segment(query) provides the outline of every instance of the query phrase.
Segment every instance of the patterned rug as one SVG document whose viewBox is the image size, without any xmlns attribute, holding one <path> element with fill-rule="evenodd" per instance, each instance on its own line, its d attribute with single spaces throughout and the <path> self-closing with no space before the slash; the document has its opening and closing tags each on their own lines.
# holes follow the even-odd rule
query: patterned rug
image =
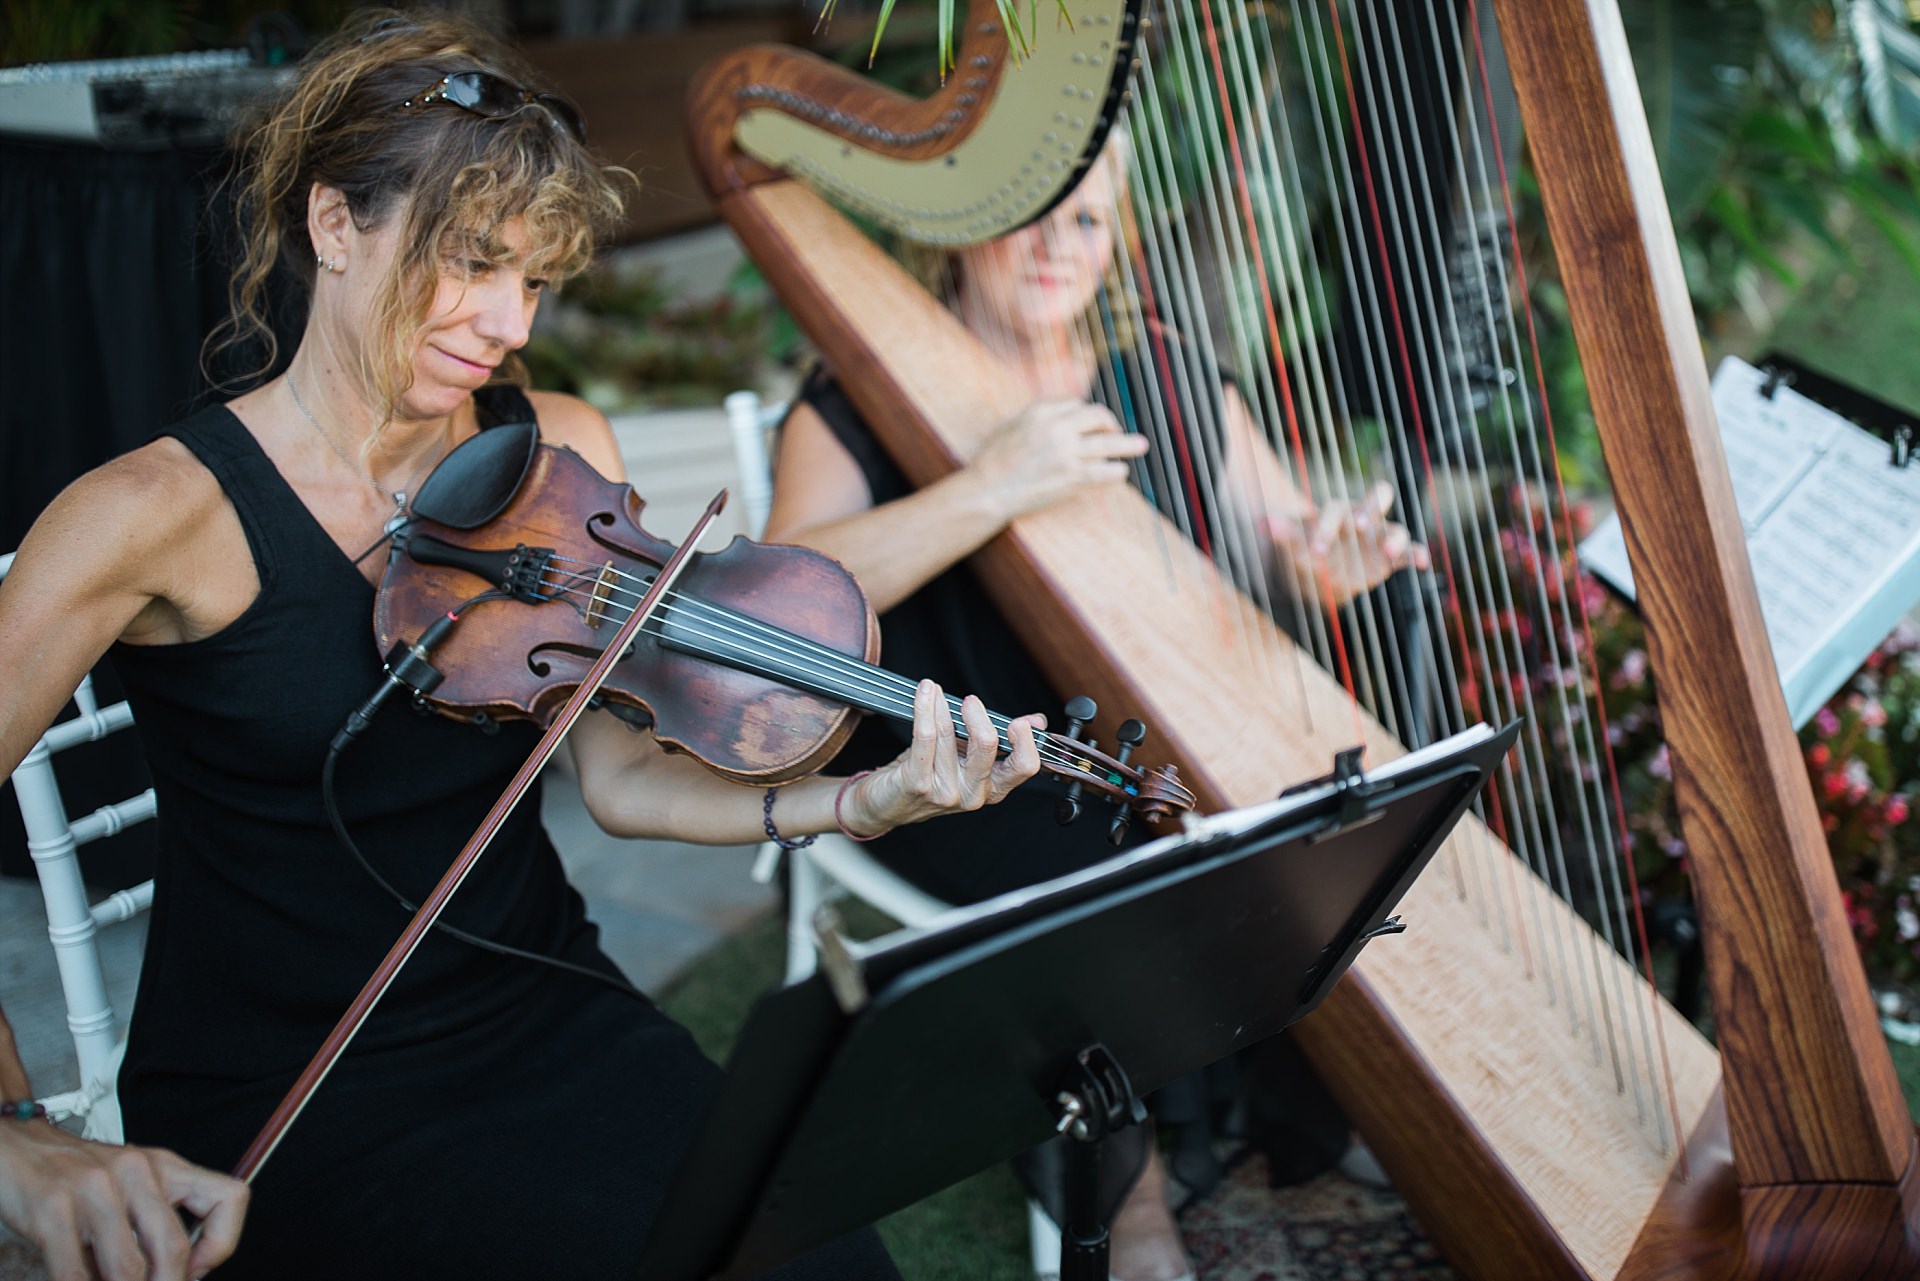
<svg viewBox="0 0 1920 1281">
<path fill-rule="evenodd" d="M 1269 1187 L 1265 1157 L 1254 1154 L 1236 1164 L 1212 1193 L 1180 1214 L 1181 1233 L 1202 1281 L 1454 1281 L 1455 1276 L 1395 1192 L 1362 1185 L 1334 1172 L 1302 1184 L 1277 1189 Z"/>
</svg>

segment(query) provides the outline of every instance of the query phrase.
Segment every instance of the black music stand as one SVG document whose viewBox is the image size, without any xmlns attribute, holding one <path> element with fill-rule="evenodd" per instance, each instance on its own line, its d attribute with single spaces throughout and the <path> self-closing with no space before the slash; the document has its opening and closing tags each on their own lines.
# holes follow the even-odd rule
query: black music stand
<svg viewBox="0 0 1920 1281">
<path fill-rule="evenodd" d="M 1317 1007 L 1369 938 L 1407 928 L 1390 914 L 1514 740 L 1518 723 L 1498 732 L 1480 726 L 1363 775 L 1356 750 L 1338 758 L 1335 773 L 1263 805 L 1189 822 L 1187 833 L 1157 841 L 1100 867 L 962 910 L 864 947 L 825 937 L 821 969 L 805 981 L 764 996 L 749 1015 L 722 1086 L 661 1208 L 637 1274 L 649 1281 L 731 1281 L 755 1276 L 1065 1131 L 1081 1139 L 1070 1167 L 1062 1278 L 1106 1277 L 1106 1233 L 1096 1206 L 1099 1139 L 1143 1116 L 1138 1097 L 1281 1030 Z"/>
</svg>

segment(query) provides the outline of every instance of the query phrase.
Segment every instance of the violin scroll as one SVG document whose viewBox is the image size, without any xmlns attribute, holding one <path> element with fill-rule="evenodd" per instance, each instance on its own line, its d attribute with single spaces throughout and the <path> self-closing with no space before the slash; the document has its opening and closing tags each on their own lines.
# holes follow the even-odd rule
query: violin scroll
<svg viewBox="0 0 1920 1281">
<path fill-rule="evenodd" d="M 1079 738 L 1085 727 L 1097 714 L 1097 704 L 1083 696 L 1071 700 L 1064 709 L 1069 723 L 1066 732 L 1037 734 L 1043 769 L 1069 780 L 1070 786 L 1055 808 L 1055 820 L 1062 825 L 1070 824 L 1081 813 L 1083 793 L 1089 789 L 1105 796 L 1117 809 L 1108 829 L 1108 842 L 1117 846 L 1123 842 L 1132 815 L 1137 813 L 1153 824 L 1194 808 L 1197 798 L 1178 780 L 1177 767 L 1168 764 L 1143 771 L 1127 763 L 1129 755 L 1146 739 L 1146 726 L 1132 717 L 1122 723 L 1116 734 L 1117 756 L 1101 752 L 1094 741 Z"/>
</svg>

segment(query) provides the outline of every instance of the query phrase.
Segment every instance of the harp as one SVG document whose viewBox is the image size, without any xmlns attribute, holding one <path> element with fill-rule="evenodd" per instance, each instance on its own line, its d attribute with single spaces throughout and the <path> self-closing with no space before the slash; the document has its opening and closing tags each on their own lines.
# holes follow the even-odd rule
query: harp
<svg viewBox="0 0 1920 1281">
<path fill-rule="evenodd" d="M 1607 0 L 1496 0 L 1499 46 L 1511 72 L 1634 565 L 1703 925 L 1718 1050 L 1641 984 L 1616 945 L 1550 891 L 1554 876 L 1469 819 L 1453 842 L 1456 870 L 1429 872 L 1406 905 L 1418 929 L 1368 954 L 1301 1034 L 1307 1050 L 1455 1268 L 1475 1278 L 1910 1277 L 1920 1265 L 1915 1138 L 1858 964 L 1759 614 L 1686 290 L 1618 13 Z M 1143 50 L 1141 13 L 1126 0 L 1070 0 L 1071 28 L 1047 29 L 1016 68 L 991 5 L 974 6 L 953 75 L 932 98 L 910 100 L 791 50 L 748 50 L 711 65 L 694 85 L 689 116 L 695 158 L 727 219 L 909 477 L 923 485 L 957 466 L 1023 399 L 980 344 L 817 193 L 935 243 L 980 240 L 1042 215 L 1072 185 L 1136 85 L 1126 75 Z M 1133 494 L 1081 499 L 1021 520 L 976 556 L 974 567 L 1055 683 L 1143 715 L 1206 807 L 1250 803 L 1318 770 L 1359 736 L 1377 759 L 1402 750 L 1332 677 L 1301 661 L 1265 609 L 1231 586 L 1185 538 L 1138 536 L 1159 518 Z M 1305 5 L 1333 45 L 1450 24 L 1461 64 L 1482 72 L 1502 61 L 1472 0 L 1421 17 L 1403 3 Z M 1150 20 L 1197 31 L 1194 83 L 1216 78 L 1223 117 L 1253 131 L 1216 147 L 1260 146 L 1215 0 L 1173 0 Z M 1533 958 L 1463 891 L 1477 877 L 1552 945 Z M 1270 244 L 1240 182 L 1214 213 L 1228 224 L 1246 214 L 1250 245 Z M 1573 990 L 1640 991 L 1610 1015 L 1580 1014 Z M 1382 309 L 1382 364 L 1401 348 Z M 1492 98 L 1492 76 L 1467 76 L 1473 98 Z M 1629 1060 L 1645 1060 L 1646 1084 L 1627 1084 Z"/>
</svg>

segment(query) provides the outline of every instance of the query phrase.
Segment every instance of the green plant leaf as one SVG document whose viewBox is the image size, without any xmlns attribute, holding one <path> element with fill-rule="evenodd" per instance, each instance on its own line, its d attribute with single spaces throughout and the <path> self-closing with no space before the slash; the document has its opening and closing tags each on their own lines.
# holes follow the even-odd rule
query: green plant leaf
<svg viewBox="0 0 1920 1281">
<path fill-rule="evenodd" d="M 1754 263 L 1787 285 L 1798 285 L 1798 276 L 1760 233 L 1748 208 L 1729 190 L 1723 187 L 1715 191 L 1709 199 L 1705 212 L 1719 223 L 1747 252 Z"/>
<path fill-rule="evenodd" d="M 870 65 L 878 52 L 881 39 L 897 0 L 884 0 L 877 19 L 868 59 Z M 942 54 L 939 69 L 944 73 L 946 65 L 944 50 L 945 37 L 943 36 Z"/>
<path fill-rule="evenodd" d="M 1754 97 L 1754 75 L 1766 48 L 1765 15 L 1757 5 L 1663 0 L 1626 0 L 1621 10 L 1670 208 L 1677 222 L 1685 222 L 1705 203 L 1731 151 L 1733 137 Z"/>
</svg>

